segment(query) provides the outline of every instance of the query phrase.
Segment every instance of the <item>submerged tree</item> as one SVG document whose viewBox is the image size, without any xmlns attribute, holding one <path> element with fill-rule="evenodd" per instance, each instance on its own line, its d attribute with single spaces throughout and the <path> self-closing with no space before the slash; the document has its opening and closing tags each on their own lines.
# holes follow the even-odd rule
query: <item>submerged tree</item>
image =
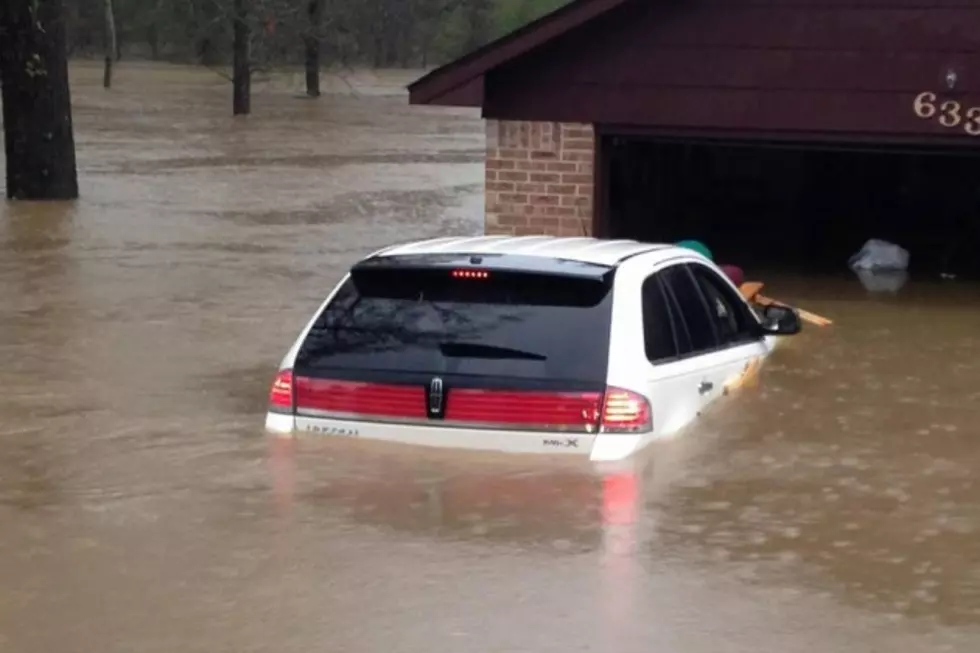
<svg viewBox="0 0 980 653">
<path fill-rule="evenodd" d="M 330 62 L 408 67 L 443 62 L 513 30 L 570 0 L 247 0 L 247 13 L 253 68 L 301 65 L 308 59 L 313 70 L 314 48 L 322 66 Z M 223 68 L 233 59 L 234 0 L 112 0 L 118 48 L 123 54 L 194 63 Z M 102 57 L 106 29 L 105 0 L 65 0 L 70 49 L 80 55 Z M 38 2 L 34 0 L 1 0 L 5 2 Z M 274 23 L 274 33 L 262 28 Z"/>
<path fill-rule="evenodd" d="M 246 115 L 250 113 L 251 75 L 252 71 L 250 39 L 251 31 L 249 23 L 248 0 L 234 0 L 233 23 L 233 115 Z"/>
<path fill-rule="evenodd" d="M 113 0 L 104 0 L 104 19 L 105 25 L 104 46 L 105 50 L 104 57 L 104 63 L 103 86 L 107 89 L 111 88 L 112 78 L 112 69 L 113 61 L 118 55 L 116 27 L 113 6 Z"/>
<path fill-rule="evenodd" d="M 321 93 L 319 76 L 320 72 L 320 32 L 322 23 L 323 7 L 323 0 L 308 0 L 307 11 L 309 22 L 308 31 L 304 38 L 305 52 L 304 60 L 305 70 L 306 92 L 309 97 L 319 97 Z"/>
<path fill-rule="evenodd" d="M 63 0 L 1 0 L 0 5 L 0 81 L 2 93 L 5 151 L 7 165 L 6 194 L 8 199 L 43 200 L 64 200 L 78 198 L 78 187 L 68 74 Z"/>
</svg>

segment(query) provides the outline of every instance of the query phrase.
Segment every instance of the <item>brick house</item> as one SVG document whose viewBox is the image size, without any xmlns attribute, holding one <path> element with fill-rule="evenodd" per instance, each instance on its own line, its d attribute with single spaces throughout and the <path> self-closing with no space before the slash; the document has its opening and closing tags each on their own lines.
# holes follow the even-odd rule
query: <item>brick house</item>
<svg viewBox="0 0 980 653">
<path fill-rule="evenodd" d="M 486 233 L 523 235 L 528 234 L 589 235 L 592 230 L 595 145 L 593 127 L 588 124 L 490 120 L 487 124 L 486 195 Z"/>
<path fill-rule="evenodd" d="M 922 211 L 960 211 L 935 207 L 935 197 L 965 206 L 980 171 L 980 158 L 970 156 L 980 132 L 980 6 L 951 0 L 882 3 L 878 0 L 809 3 L 796 0 L 689 0 L 574 0 L 565 7 L 414 82 L 409 89 L 412 104 L 480 107 L 487 127 L 486 233 L 582 235 L 663 239 L 681 236 L 713 237 L 741 251 L 754 247 L 800 255 L 843 256 L 869 234 L 918 243 L 925 254 L 936 255 L 942 245 L 923 231 Z"/>
</svg>

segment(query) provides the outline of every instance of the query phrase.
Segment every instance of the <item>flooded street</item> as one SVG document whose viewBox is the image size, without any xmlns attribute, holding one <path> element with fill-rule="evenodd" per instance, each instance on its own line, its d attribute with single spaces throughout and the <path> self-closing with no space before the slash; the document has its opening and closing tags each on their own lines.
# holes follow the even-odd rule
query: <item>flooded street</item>
<svg viewBox="0 0 980 653">
<path fill-rule="evenodd" d="M 352 441 L 269 442 L 262 430 L 268 388 L 277 363 L 315 308 L 350 263 L 382 245 L 427 236 L 481 232 L 484 126 L 472 112 L 410 108 L 399 87 L 413 76 L 364 73 L 328 84 L 320 101 L 299 99 L 300 81 L 286 77 L 256 84 L 252 117 L 232 120 L 230 86 L 211 71 L 121 65 L 112 92 L 103 92 L 99 67 L 75 66 L 72 91 L 82 199 L 71 205 L 0 204 L 0 652 L 156 653 L 285 652 L 558 652 L 794 653 L 980 651 L 980 300 L 979 288 L 963 282 L 911 284 L 895 297 L 872 298 L 856 280 L 770 279 L 766 292 L 834 318 L 833 329 L 810 329 L 775 354 L 757 386 L 746 388 L 677 440 L 659 443 L 632 464 L 603 474 L 576 462 L 420 450 Z"/>
</svg>

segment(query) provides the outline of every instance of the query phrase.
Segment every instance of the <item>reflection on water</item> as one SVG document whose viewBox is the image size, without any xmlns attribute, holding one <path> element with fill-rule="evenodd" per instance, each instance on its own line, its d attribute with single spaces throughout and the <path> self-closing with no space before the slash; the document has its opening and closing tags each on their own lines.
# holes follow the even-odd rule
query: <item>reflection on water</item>
<svg viewBox="0 0 980 653">
<path fill-rule="evenodd" d="M 960 283 L 924 284 L 913 279 L 895 292 L 870 293 L 845 269 L 839 279 L 764 277 L 768 294 L 834 318 L 833 329 L 808 331 L 777 353 L 757 386 L 745 387 L 683 437 L 660 443 L 628 465 L 597 469 L 575 461 L 429 451 L 350 441 L 267 441 L 260 432 L 268 382 L 281 354 L 347 264 L 380 245 L 427 235 L 476 233 L 480 228 L 482 126 L 471 113 L 412 109 L 391 89 L 411 76 L 357 77 L 357 93 L 328 94 L 316 102 L 296 100 L 286 78 L 259 88 L 253 117 L 231 120 L 226 85 L 211 72 L 124 65 L 110 94 L 102 91 L 95 66 L 74 69 L 82 200 L 74 205 L 7 204 L 0 209 L 0 565 L 0 651 L 468 651 L 975 651 L 980 645 L 980 495 L 975 431 L 980 403 L 977 288 Z"/>
</svg>

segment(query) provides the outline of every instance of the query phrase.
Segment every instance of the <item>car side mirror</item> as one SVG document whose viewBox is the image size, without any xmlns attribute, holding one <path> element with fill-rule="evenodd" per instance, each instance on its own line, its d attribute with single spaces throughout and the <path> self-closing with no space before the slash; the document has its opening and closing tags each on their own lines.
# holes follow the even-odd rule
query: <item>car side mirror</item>
<svg viewBox="0 0 980 653">
<path fill-rule="evenodd" d="M 761 327 L 763 332 L 768 335 L 793 335 L 799 333 L 802 329 L 802 323 L 798 313 L 791 307 L 781 305 L 771 304 L 764 307 L 761 317 Z"/>
</svg>

